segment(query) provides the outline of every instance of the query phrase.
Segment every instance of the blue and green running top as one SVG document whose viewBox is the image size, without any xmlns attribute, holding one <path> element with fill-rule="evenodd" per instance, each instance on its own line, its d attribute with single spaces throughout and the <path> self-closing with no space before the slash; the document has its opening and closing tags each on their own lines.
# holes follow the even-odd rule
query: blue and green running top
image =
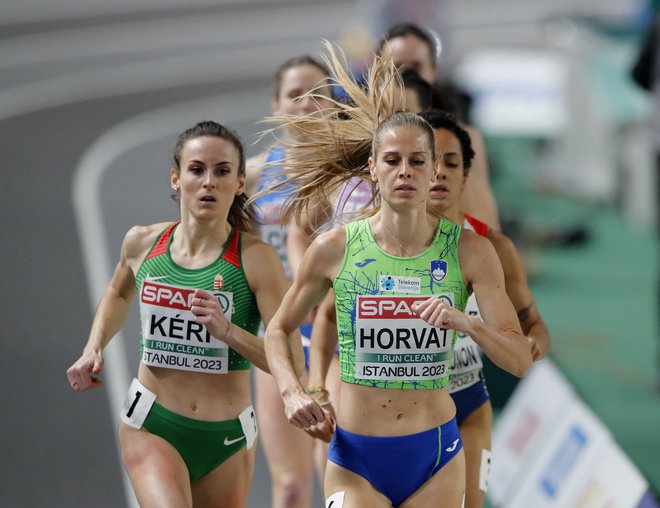
<svg viewBox="0 0 660 508">
<path fill-rule="evenodd" d="M 249 286 L 241 264 L 241 247 L 242 233 L 233 227 L 219 258 L 206 267 L 195 269 L 184 268 L 175 263 L 170 254 L 170 244 L 178 222 L 168 227 L 157 239 L 139 268 L 136 277 L 136 286 L 139 297 L 141 329 L 140 353 L 142 362 L 150 366 L 169 368 L 197 372 L 223 374 L 229 371 L 250 369 L 250 362 L 223 342 L 209 333 L 203 325 L 196 323 L 190 308 L 195 289 L 199 288 L 212 292 L 218 299 L 227 319 L 237 326 L 256 335 L 261 321 L 256 299 Z"/>
<path fill-rule="evenodd" d="M 367 219 L 346 224 L 346 247 L 344 261 L 333 283 L 339 339 L 341 378 L 345 382 L 367 386 L 398 389 L 440 389 L 447 386 L 453 348 L 456 338 L 455 331 L 432 327 L 413 313 L 412 305 L 433 296 L 443 299 L 459 310 L 464 311 L 467 298 L 467 291 L 461 273 L 458 255 L 458 242 L 462 227 L 441 219 L 431 245 L 422 253 L 413 257 L 395 257 L 385 252 L 375 241 Z"/>
</svg>

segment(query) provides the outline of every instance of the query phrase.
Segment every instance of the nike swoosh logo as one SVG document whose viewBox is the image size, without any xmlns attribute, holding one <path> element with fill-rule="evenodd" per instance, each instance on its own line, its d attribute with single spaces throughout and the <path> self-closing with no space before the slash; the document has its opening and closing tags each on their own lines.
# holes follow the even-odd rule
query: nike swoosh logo
<svg viewBox="0 0 660 508">
<path fill-rule="evenodd" d="M 334 504 L 334 500 L 330 502 L 327 508 L 332 508 L 332 507 Z"/>
<path fill-rule="evenodd" d="M 450 453 L 454 451 L 456 448 L 459 441 L 459 439 L 456 439 L 453 443 L 451 447 L 447 448 L 446 447 L 446 452 Z"/>
<path fill-rule="evenodd" d="M 225 437 L 224 441 L 224 445 L 227 446 L 229 446 L 240 441 L 240 440 L 245 439 L 245 436 L 241 436 L 237 438 L 230 440 L 226 437 Z"/>
<path fill-rule="evenodd" d="M 369 258 L 361 262 L 355 264 L 356 267 L 362 268 L 369 264 L 369 263 L 377 261 L 375 260 L 377 259 Z"/>
</svg>

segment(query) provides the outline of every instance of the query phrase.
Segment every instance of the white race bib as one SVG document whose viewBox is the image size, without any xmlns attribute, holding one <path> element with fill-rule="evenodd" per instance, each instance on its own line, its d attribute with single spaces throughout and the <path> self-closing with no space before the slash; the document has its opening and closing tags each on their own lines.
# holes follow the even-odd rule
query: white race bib
<svg viewBox="0 0 660 508">
<path fill-rule="evenodd" d="M 124 403 L 124 407 L 121 413 L 121 418 L 124 423 L 134 428 L 139 429 L 141 428 L 157 396 L 141 384 L 135 377 L 130 386 Z"/>
<path fill-rule="evenodd" d="M 484 366 L 481 357 L 481 350 L 473 340 L 468 336 L 458 337 L 454 349 L 453 358 L 448 387 L 449 393 L 453 393 L 474 385 L 480 380 L 480 372 Z"/>
<path fill-rule="evenodd" d="M 342 508 L 344 503 L 345 491 L 340 491 L 329 496 L 326 500 L 325 504 L 325 508 Z"/>
<path fill-rule="evenodd" d="M 145 279 L 140 292 L 140 309 L 143 349 L 142 360 L 146 365 L 190 371 L 219 374 L 228 373 L 228 358 L 229 348 L 226 343 L 212 336 L 204 326 L 196 322 L 190 308 L 195 289 L 166 284 Z M 233 311 L 233 293 L 220 291 L 212 293 L 218 298 L 226 318 L 230 321 Z"/>
<path fill-rule="evenodd" d="M 414 296 L 358 295 L 357 300 L 355 334 L 356 378 L 383 381 L 399 381 L 432 380 L 447 375 L 449 370 L 449 358 L 452 346 L 453 331 L 431 326 L 413 312 L 411 307 L 416 303 L 422 303 L 431 296 L 427 295 Z M 453 295 L 438 295 L 453 306 Z"/>
<path fill-rule="evenodd" d="M 249 450 L 253 445 L 256 439 L 258 432 L 257 423 L 253 406 L 251 405 L 239 414 L 238 418 L 241 424 L 242 429 L 246 439 L 246 446 Z"/>
<path fill-rule="evenodd" d="M 449 382 L 448 387 L 449 393 L 453 393 L 469 387 L 477 383 L 481 379 L 479 374 L 483 367 L 480 348 L 467 333 L 458 332 L 457 339 L 454 350 Z M 471 294 L 466 305 L 465 312 L 471 316 L 475 316 L 480 317 L 475 296 Z"/>
<path fill-rule="evenodd" d="M 492 453 L 490 450 L 482 449 L 482 456 L 480 468 L 479 485 L 480 490 L 487 492 L 489 475 L 490 475 Z"/>
</svg>

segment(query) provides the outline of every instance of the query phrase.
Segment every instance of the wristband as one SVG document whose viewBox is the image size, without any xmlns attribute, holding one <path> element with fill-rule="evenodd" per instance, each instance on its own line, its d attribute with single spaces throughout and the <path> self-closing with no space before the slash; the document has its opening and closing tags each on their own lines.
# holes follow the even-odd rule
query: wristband
<svg viewBox="0 0 660 508">
<path fill-rule="evenodd" d="M 228 325 L 224 335 L 223 343 L 224 342 L 226 343 L 230 333 L 231 327 L 231 321 L 228 320 Z"/>
</svg>

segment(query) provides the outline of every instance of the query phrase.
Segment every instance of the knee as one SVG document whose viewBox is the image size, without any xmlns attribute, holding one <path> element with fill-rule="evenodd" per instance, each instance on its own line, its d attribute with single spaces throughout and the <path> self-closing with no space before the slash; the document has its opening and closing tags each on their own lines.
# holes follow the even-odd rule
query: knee
<svg viewBox="0 0 660 508">
<path fill-rule="evenodd" d="M 285 473 L 280 480 L 280 489 L 282 504 L 284 507 L 297 506 L 302 502 L 303 502 L 306 495 L 306 491 L 309 490 L 309 486 L 300 476 L 290 473 Z"/>
</svg>

